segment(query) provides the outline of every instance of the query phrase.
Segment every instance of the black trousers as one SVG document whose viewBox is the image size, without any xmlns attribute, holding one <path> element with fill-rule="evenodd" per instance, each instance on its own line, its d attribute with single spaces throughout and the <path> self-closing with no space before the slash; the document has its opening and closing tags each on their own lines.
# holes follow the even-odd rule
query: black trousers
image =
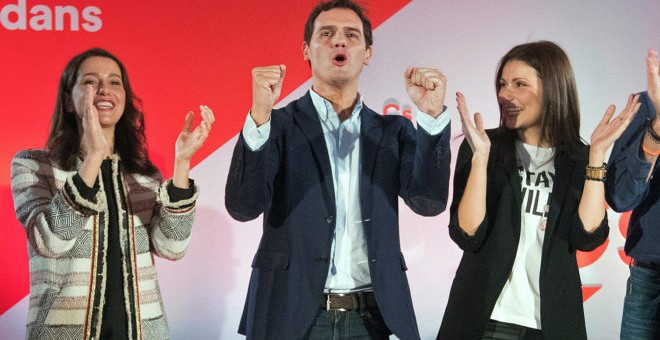
<svg viewBox="0 0 660 340">
<path fill-rule="evenodd" d="M 542 340 L 543 338 L 541 330 L 513 324 L 497 321 L 491 319 L 488 323 L 483 339 L 486 340 Z"/>
</svg>

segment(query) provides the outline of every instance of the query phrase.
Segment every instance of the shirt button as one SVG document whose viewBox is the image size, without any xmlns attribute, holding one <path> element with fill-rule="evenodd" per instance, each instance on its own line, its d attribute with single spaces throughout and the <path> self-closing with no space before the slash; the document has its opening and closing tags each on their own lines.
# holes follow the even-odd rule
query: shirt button
<svg viewBox="0 0 660 340">
<path fill-rule="evenodd" d="M 331 215 L 327 217 L 326 218 L 326 222 L 329 224 L 333 223 L 334 219 L 334 217 L 335 216 Z"/>
<path fill-rule="evenodd" d="M 324 264 L 328 263 L 329 259 L 326 257 L 322 257 L 321 259 L 320 257 L 320 261 L 323 265 Z"/>
</svg>

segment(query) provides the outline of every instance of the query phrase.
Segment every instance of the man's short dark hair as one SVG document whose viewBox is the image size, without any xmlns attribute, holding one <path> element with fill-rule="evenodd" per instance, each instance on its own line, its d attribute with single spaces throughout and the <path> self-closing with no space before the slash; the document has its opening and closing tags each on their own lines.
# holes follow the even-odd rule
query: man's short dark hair
<svg viewBox="0 0 660 340">
<path fill-rule="evenodd" d="M 314 23 L 319 14 L 326 11 L 337 8 L 345 8 L 354 11 L 360 19 L 363 25 L 364 36 L 367 48 L 373 44 L 372 28 L 371 23 L 365 13 L 364 9 L 357 3 L 351 0 L 333 0 L 326 2 L 321 2 L 313 9 L 308 18 L 305 25 L 304 36 L 304 41 L 308 44 L 310 43 L 314 28 Z"/>
</svg>

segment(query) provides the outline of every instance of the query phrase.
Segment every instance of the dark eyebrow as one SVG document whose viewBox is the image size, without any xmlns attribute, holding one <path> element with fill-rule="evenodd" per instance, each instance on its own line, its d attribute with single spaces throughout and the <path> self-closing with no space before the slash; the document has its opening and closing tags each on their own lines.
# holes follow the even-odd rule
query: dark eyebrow
<svg viewBox="0 0 660 340">
<path fill-rule="evenodd" d="M 332 31 L 336 31 L 338 27 L 335 25 L 325 25 L 327 26 L 322 26 L 318 28 L 318 31 L 328 30 Z M 361 34 L 363 32 L 359 29 L 354 27 L 344 27 L 343 30 L 348 31 L 359 33 Z"/>
<path fill-rule="evenodd" d="M 336 31 L 337 27 L 338 26 L 329 25 L 325 25 L 327 26 L 322 26 L 318 28 L 318 32 L 319 31 L 327 30 Z"/>
<path fill-rule="evenodd" d="M 91 76 L 100 77 L 100 75 L 98 73 L 94 72 L 88 72 L 90 73 L 83 74 L 82 77 Z M 121 78 L 121 75 L 115 74 L 116 73 L 113 73 L 109 74 L 109 77 L 114 77 Z"/>
<path fill-rule="evenodd" d="M 524 77 L 515 77 L 517 78 L 513 78 L 512 81 L 513 82 L 522 80 L 527 81 L 531 81 L 528 78 Z M 502 78 L 500 78 L 499 81 L 502 82 L 506 82 L 506 80 Z"/>
</svg>

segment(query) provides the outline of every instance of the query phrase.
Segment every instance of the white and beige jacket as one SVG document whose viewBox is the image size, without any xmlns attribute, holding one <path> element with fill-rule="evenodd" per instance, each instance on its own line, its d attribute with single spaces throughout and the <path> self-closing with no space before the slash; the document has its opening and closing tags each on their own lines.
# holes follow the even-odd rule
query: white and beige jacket
<svg viewBox="0 0 660 340">
<path fill-rule="evenodd" d="M 114 190 L 117 203 L 127 313 L 135 310 L 134 322 L 128 326 L 130 335 L 136 329 L 137 339 L 169 339 L 168 328 L 157 279 L 153 255 L 172 260 L 182 259 L 190 240 L 197 190 L 192 198 L 172 203 L 161 175 L 148 176 L 126 173 L 120 170 L 119 156 L 112 157 L 113 188 L 105 188 L 99 177 L 100 187 L 94 199 L 88 201 L 78 191 L 72 179 L 77 171 L 62 171 L 50 158 L 47 150 L 22 150 L 13 158 L 11 184 L 16 216 L 25 229 L 27 235 L 30 272 L 30 296 L 27 329 L 27 339 L 98 339 L 101 327 L 104 301 L 108 220 L 108 207 L 105 190 Z"/>
</svg>

